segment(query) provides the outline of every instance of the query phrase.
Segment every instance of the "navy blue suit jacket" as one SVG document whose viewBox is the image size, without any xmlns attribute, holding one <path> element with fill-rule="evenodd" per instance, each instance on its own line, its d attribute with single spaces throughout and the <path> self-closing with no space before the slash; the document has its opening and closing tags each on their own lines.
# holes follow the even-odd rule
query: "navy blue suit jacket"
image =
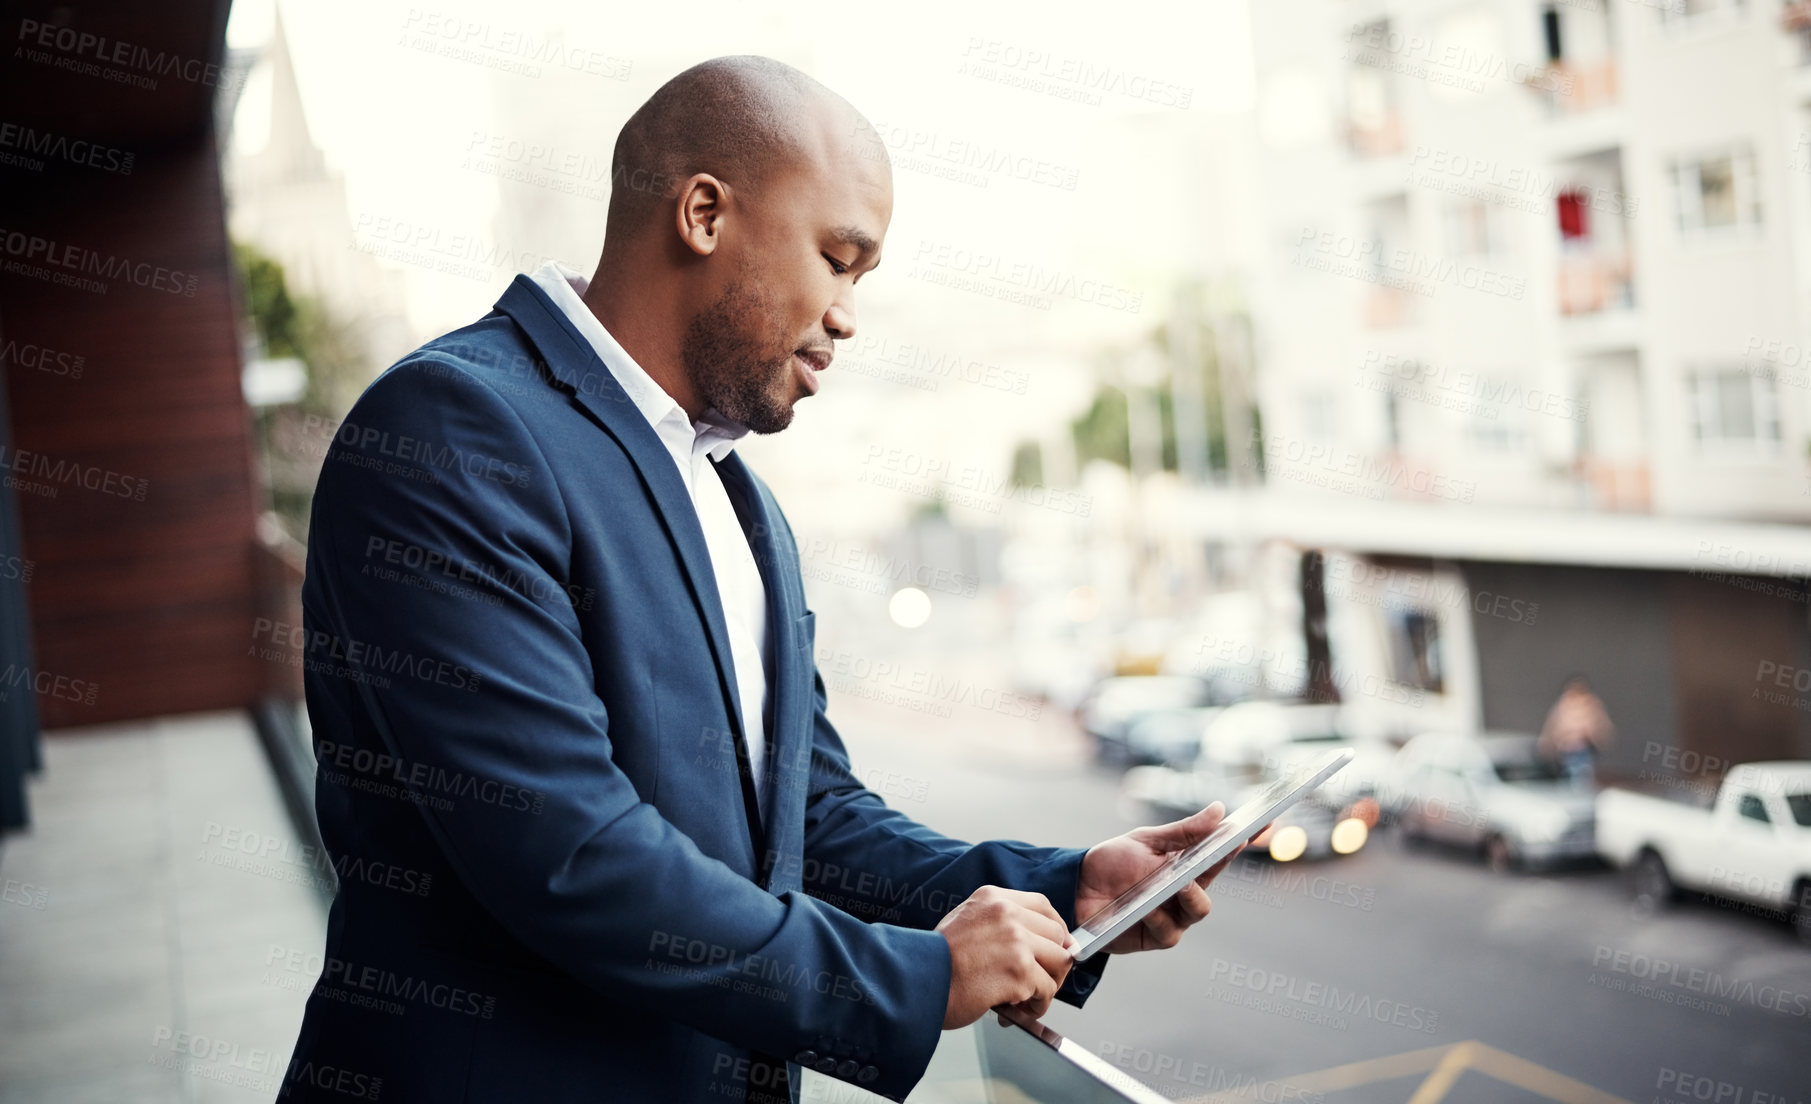
<svg viewBox="0 0 1811 1104">
<path fill-rule="evenodd" d="M 1071 926 L 1082 850 L 949 840 L 890 808 L 858 781 L 827 711 L 793 535 L 769 490 L 732 452 L 717 467 L 765 578 L 773 658 L 767 815 L 757 815 L 722 610 L 701 528 L 671 456 L 589 345 L 534 282 L 519 276 L 487 317 L 416 350 L 373 381 L 332 436 L 314 498 L 300 630 L 277 628 L 299 651 L 319 764 L 316 813 L 339 884 L 322 955 L 273 948 L 271 968 L 314 986 L 284 1088 L 290 1097 L 339 1101 L 378 1081 L 382 1100 L 711 1101 L 742 1098 L 762 1055 L 809 1066 L 897 1100 L 920 1078 L 939 1036 L 951 969 L 946 941 L 929 928 L 981 884 L 1043 892 Z M 1098 977 L 1100 958 L 1074 971 L 1061 996 L 1079 1005 Z"/>
</svg>

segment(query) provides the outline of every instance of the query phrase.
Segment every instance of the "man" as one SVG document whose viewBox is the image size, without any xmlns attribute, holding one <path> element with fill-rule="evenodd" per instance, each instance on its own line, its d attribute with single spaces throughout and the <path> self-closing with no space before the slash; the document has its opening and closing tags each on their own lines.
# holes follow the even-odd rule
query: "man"
<svg viewBox="0 0 1811 1104">
<path fill-rule="evenodd" d="M 1595 762 L 1615 739 L 1615 728 L 1601 699 L 1592 690 L 1584 674 L 1573 674 L 1567 678 L 1560 693 L 1545 720 L 1536 747 L 1544 754 L 1558 762 L 1566 777 L 1576 785 L 1588 787 L 1595 782 Z"/>
<path fill-rule="evenodd" d="M 1106 959 L 1070 971 L 1067 929 L 1219 821 L 1219 809 L 1082 850 L 948 840 L 892 810 L 859 783 L 828 717 L 793 536 L 771 492 L 732 452 L 742 434 L 779 432 L 855 328 L 854 285 L 877 265 L 891 213 L 890 167 L 851 144 L 865 124 L 845 102 L 799 72 L 764 58 L 724 58 L 680 73 L 633 115 L 617 140 L 604 254 L 589 283 L 553 267 L 517 279 L 489 315 L 416 351 L 378 377 L 340 425 L 316 489 L 304 590 L 307 698 L 320 764 L 316 811 L 340 884 L 314 989 L 284 1087 L 291 1096 L 336 1100 L 363 1084 L 394 1100 L 657 1101 L 797 1098 L 796 1067 L 809 1067 L 899 1100 L 921 1076 L 940 1034 L 1009 1003 L 1041 1016 L 1054 997 L 1082 1003 Z M 1205 878 L 1109 950 L 1165 947 L 1208 912 Z"/>
</svg>

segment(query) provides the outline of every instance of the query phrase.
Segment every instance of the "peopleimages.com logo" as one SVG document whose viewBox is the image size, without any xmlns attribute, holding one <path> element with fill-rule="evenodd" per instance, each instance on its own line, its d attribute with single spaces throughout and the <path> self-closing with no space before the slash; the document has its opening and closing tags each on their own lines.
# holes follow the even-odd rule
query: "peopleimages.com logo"
<svg viewBox="0 0 1811 1104">
<path fill-rule="evenodd" d="M 1717 1010 L 1708 1006 L 1717 1000 L 1728 1000 L 1801 1018 L 1811 1017 L 1811 996 L 1764 981 L 1732 978 L 1715 971 L 1690 966 L 1637 952 L 1598 944 L 1593 954 L 1592 965 L 1646 986 L 1651 992 L 1640 993 L 1679 1006 Z M 1727 1006 L 1722 1006 L 1720 1014 L 1727 1015 Z"/>
<path fill-rule="evenodd" d="M 197 293 L 198 276 L 151 263 L 18 231 L 0 228 L 0 254 L 7 256 L 6 272 L 104 294 L 109 286 L 103 280 L 123 280 L 131 285 L 191 298 Z"/>
<path fill-rule="evenodd" d="M 222 67 L 204 59 L 153 49 L 144 45 L 29 18 L 21 18 L 13 57 L 150 91 L 159 88 L 158 78 L 169 78 L 229 91 L 244 83 L 249 69 Z"/>
</svg>

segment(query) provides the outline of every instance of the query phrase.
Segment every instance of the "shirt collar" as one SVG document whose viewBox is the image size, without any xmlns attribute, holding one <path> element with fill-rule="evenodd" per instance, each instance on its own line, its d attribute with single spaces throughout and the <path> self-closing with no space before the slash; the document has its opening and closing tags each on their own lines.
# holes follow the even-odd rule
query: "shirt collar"
<svg viewBox="0 0 1811 1104">
<path fill-rule="evenodd" d="M 748 427 L 729 419 L 712 407 L 706 410 L 695 425 L 696 435 L 695 448 L 702 447 L 708 452 L 712 460 L 721 462 L 734 447 L 737 441 L 750 432 Z"/>
<path fill-rule="evenodd" d="M 695 423 L 686 416 L 682 407 L 634 360 L 582 300 L 588 282 L 583 276 L 555 261 L 548 261 L 530 276 L 580 332 L 652 427 L 658 432 L 662 422 L 676 416 L 680 423 L 689 426 L 693 435 L 693 453 L 703 448 L 714 461 L 721 461 L 748 432 L 748 428 L 709 407 Z"/>
</svg>

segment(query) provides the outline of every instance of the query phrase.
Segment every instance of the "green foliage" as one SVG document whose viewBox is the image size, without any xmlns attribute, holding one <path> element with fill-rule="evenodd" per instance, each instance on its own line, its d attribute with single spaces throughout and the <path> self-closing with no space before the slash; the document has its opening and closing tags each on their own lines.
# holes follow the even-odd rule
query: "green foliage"
<svg viewBox="0 0 1811 1104">
<path fill-rule="evenodd" d="M 306 389 L 298 402 L 255 411 L 254 423 L 270 507 L 298 539 L 306 533 L 312 497 L 323 451 L 319 427 L 337 425 L 368 379 L 367 366 L 348 325 L 330 315 L 318 301 L 290 290 L 283 266 L 250 244 L 235 243 L 234 251 L 248 323 L 265 357 L 301 359 L 306 369 Z"/>
<path fill-rule="evenodd" d="M 1184 371 L 1196 372 L 1195 389 L 1201 401 L 1209 473 L 1227 473 L 1229 462 L 1226 416 L 1216 335 L 1209 323 L 1201 322 L 1191 344 L 1200 354 L 1188 365 L 1176 366 L 1171 359 L 1169 327 L 1160 324 L 1144 339 L 1171 368 L 1165 379 L 1153 388 L 1161 427 L 1160 460 L 1162 470 L 1177 471 L 1179 467 L 1175 409 L 1175 372 Z M 1128 423 L 1128 396 L 1123 388 L 1105 383 L 1098 388 L 1086 412 L 1071 423 L 1078 464 L 1098 458 L 1130 469 L 1131 457 Z M 1256 405 L 1250 406 L 1250 426 L 1235 432 L 1237 448 L 1261 462 L 1261 450 L 1250 446 L 1260 426 Z M 1118 357 L 1130 357 L 1135 349 L 1121 349 L 1102 367 L 1110 372 Z"/>
<path fill-rule="evenodd" d="M 1019 443 L 1015 448 L 1012 459 L 1010 476 L 1013 487 L 1041 487 L 1045 485 L 1042 449 L 1038 442 L 1027 440 Z"/>
<path fill-rule="evenodd" d="M 283 266 L 248 244 L 236 242 L 233 247 L 246 299 L 246 308 L 267 355 L 274 358 L 299 357 L 305 360 L 298 332 L 300 324 L 298 307 L 288 290 Z"/>
<path fill-rule="evenodd" d="M 910 524 L 918 524 L 933 520 L 947 520 L 949 515 L 947 502 L 940 488 L 934 492 L 932 497 L 917 504 L 910 513 Z"/>
<path fill-rule="evenodd" d="M 1097 391 L 1087 411 L 1071 422 L 1071 433 L 1074 441 L 1078 467 L 1098 458 L 1130 469 L 1131 461 L 1128 422 L 1128 407 L 1126 395 L 1120 388 L 1103 385 Z"/>
<path fill-rule="evenodd" d="M 347 323 L 332 317 L 318 300 L 289 290 L 283 266 L 250 244 L 235 242 L 234 249 L 250 324 L 259 338 L 265 356 L 273 358 L 294 357 L 303 360 L 307 370 L 307 390 L 299 405 L 307 413 L 336 419 L 344 414 L 368 379 L 367 367 Z"/>
</svg>

